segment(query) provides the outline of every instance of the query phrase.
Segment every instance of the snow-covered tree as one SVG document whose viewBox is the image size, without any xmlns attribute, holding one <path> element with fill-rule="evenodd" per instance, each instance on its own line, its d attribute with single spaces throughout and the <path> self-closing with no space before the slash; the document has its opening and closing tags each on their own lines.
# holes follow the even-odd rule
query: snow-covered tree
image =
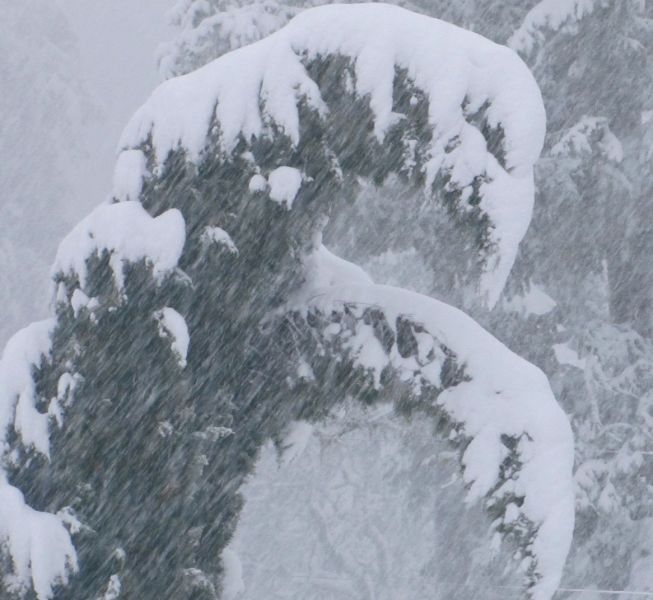
<svg viewBox="0 0 653 600">
<path fill-rule="evenodd" d="M 650 273 L 638 268 L 649 254 L 647 227 L 650 217 L 647 176 L 642 177 L 641 159 L 648 154 L 643 117 L 650 108 L 651 72 L 648 57 L 653 37 L 644 2 L 628 0 L 621 2 L 591 0 L 582 1 L 552 2 L 548 0 L 537 5 L 511 40 L 512 46 L 532 58 L 534 72 L 543 90 L 547 105 L 552 156 L 569 173 L 567 157 L 585 162 L 576 167 L 569 183 L 585 194 L 592 194 L 594 203 L 606 215 L 588 227 L 577 221 L 578 235 L 585 237 L 595 260 L 594 273 L 601 269 L 598 263 L 605 261 L 607 270 L 611 316 L 616 322 L 633 326 L 642 334 L 650 335 L 653 322 Z M 559 198 L 561 190 L 570 189 L 568 184 L 559 186 L 551 199 Z M 600 167 L 595 160 L 596 152 L 607 159 Z M 575 51 L 568 51 L 572 43 Z M 602 235 L 595 235 L 598 227 Z"/>
<path fill-rule="evenodd" d="M 35 529 L 16 531 L 5 518 L 0 523 L 6 550 L 5 588 L 7 595 L 33 588 L 38 598 L 172 597 L 199 600 L 224 596 L 234 580 L 234 561 L 222 554 L 231 540 L 242 503 L 239 491 L 266 440 L 292 439 L 297 422 L 321 422 L 347 395 L 364 404 L 390 404 L 409 417 L 427 420 L 458 454 L 469 500 L 482 500 L 495 532 L 515 548 L 532 599 L 550 599 L 557 586 L 573 527 L 572 433 L 541 371 L 516 356 L 462 312 L 425 296 L 373 283 L 362 269 L 331 254 L 321 243 L 328 216 L 355 198 L 360 179 L 379 185 L 391 175 L 422 193 L 440 221 L 456 228 L 466 241 L 452 266 L 469 291 L 491 306 L 501 292 L 530 217 L 533 196 L 532 169 L 541 145 L 545 122 L 539 92 L 525 65 L 509 50 L 452 26 L 389 6 L 338 6 L 306 11 L 275 36 L 230 54 L 185 77 L 165 82 L 134 116 L 123 137 L 112 204 L 102 205 L 72 231 L 60 246 L 55 265 L 56 319 L 19 333 L 4 353 L 0 383 L 6 478 L 0 489 L 31 522 L 47 519 L 50 535 L 41 538 Z M 57 557 L 44 567 L 35 558 L 45 553 Z"/>
</svg>

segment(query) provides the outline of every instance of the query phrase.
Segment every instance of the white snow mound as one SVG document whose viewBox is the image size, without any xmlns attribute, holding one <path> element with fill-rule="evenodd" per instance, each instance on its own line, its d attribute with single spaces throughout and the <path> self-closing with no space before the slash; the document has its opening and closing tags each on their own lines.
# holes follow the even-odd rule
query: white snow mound
<svg viewBox="0 0 653 600">
<path fill-rule="evenodd" d="M 290 210 L 294 200 L 302 184 L 302 174 L 298 169 L 286 166 L 281 166 L 272 171 L 268 177 L 268 183 L 270 187 L 269 198 Z"/>
<path fill-rule="evenodd" d="M 154 277 L 161 277 L 176 267 L 185 242 L 185 223 L 180 211 L 176 209 L 171 209 L 154 218 L 137 201 L 127 201 L 119 203 L 99 206 L 84 219 L 64 238 L 58 249 L 51 274 L 77 275 L 81 289 L 85 288 L 87 271 L 86 260 L 95 254 L 105 251 L 110 252 L 110 262 L 116 286 L 119 290 L 124 286 L 123 271 L 125 263 L 146 260 L 152 266 Z"/>
<path fill-rule="evenodd" d="M 132 150 L 119 153 L 114 170 L 113 183 L 113 193 L 116 199 L 123 201 L 134 200 L 138 200 L 142 189 L 142 185 L 143 175 L 146 169 L 146 158 L 142 151 L 138 150 Z"/>
<path fill-rule="evenodd" d="M 166 307 L 156 312 L 154 316 L 158 323 L 159 327 L 159 336 L 170 339 L 170 345 L 171 349 L 176 356 L 178 364 L 183 369 L 186 365 L 187 355 L 190 342 L 190 337 L 187 325 L 183 316 L 174 309 L 170 307 Z"/>
</svg>

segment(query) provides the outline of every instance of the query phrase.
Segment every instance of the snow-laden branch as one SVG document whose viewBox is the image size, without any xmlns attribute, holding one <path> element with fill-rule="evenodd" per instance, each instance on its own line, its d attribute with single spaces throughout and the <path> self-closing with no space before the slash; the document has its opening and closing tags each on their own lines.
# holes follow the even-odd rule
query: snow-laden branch
<svg viewBox="0 0 653 600">
<path fill-rule="evenodd" d="M 330 129 L 323 140 L 340 169 L 346 149 L 338 148 L 338 138 L 347 135 L 341 127 L 350 125 L 354 101 L 363 99 L 373 118 L 369 147 L 396 148 L 394 163 L 387 165 L 387 172 L 410 173 L 432 194 L 448 194 L 447 205 L 460 215 L 475 214 L 490 221 L 482 226 L 486 234 L 480 292 L 490 306 L 496 303 L 531 217 L 533 200 L 532 168 L 541 151 L 546 123 L 539 89 L 526 66 L 513 51 L 455 26 L 385 4 L 325 6 L 303 12 L 281 30 L 256 43 L 227 54 L 191 74 L 164 82 L 130 121 L 119 144 L 127 153 L 146 148 L 159 172 L 171 152 L 182 149 L 190 161 L 199 163 L 218 152 L 226 162 L 257 140 L 287 138 L 295 150 L 306 142 L 307 110 Z M 314 66 L 338 59 L 344 62 L 336 83 L 353 94 L 350 106 L 338 104 L 342 96 L 326 88 L 335 85 Z M 116 197 L 131 196 L 125 190 L 138 189 L 130 182 L 116 181 Z M 417 124 L 423 107 L 427 114 L 426 122 Z M 344 167 L 345 175 L 358 175 L 353 168 Z M 143 163 L 143 176 L 150 176 Z"/>
<path fill-rule="evenodd" d="M 573 437 L 567 417 L 557 403 L 545 375 L 539 369 L 516 355 L 461 311 L 436 300 L 398 288 L 373 284 L 358 267 L 342 260 L 321 247 L 306 259 L 306 282 L 286 307 L 291 313 L 298 311 L 322 341 L 315 355 L 301 357 L 301 365 L 329 354 L 341 360 L 346 357 L 369 375 L 371 385 L 389 399 L 397 400 L 391 372 L 409 391 L 416 403 L 418 399 L 442 410 L 451 423 L 450 440 L 462 447 L 461 460 L 470 501 L 482 499 L 495 518 L 494 527 L 520 544 L 533 599 L 549 600 L 556 591 L 571 541 L 574 520 L 573 461 Z"/>
<path fill-rule="evenodd" d="M 38 600 L 49 600 L 56 585 L 67 583 L 70 573 L 77 570 L 77 557 L 62 515 L 35 510 L 26 503 L 23 493 L 7 480 L 5 468 L 12 460 L 8 438 L 10 434 L 17 435 L 24 449 L 39 453 L 44 457 L 49 457 L 49 421 L 56 417 L 59 398 L 51 399 L 47 412 L 40 412 L 36 405 L 38 397 L 33 379 L 33 370 L 49 357 L 54 319 L 32 324 L 14 335 L 7 344 L 0 362 L 0 557 L 3 563 L 10 566 L 9 572 L 2 572 L 3 589 L 10 593 L 21 594 L 33 589 Z"/>
<path fill-rule="evenodd" d="M 93 256 L 99 256 L 105 251 L 109 256 L 109 261 L 116 287 L 121 290 L 123 286 L 123 268 L 126 263 L 144 260 L 149 263 L 155 276 L 160 278 L 176 267 L 184 245 L 185 239 L 184 219 L 179 211 L 174 209 L 154 218 L 136 201 L 126 201 L 115 204 L 101 205 L 79 223 L 75 227 L 60 244 L 51 271 L 52 276 L 71 276 L 77 279 L 82 290 L 86 287 L 87 267 L 87 260 Z"/>
</svg>

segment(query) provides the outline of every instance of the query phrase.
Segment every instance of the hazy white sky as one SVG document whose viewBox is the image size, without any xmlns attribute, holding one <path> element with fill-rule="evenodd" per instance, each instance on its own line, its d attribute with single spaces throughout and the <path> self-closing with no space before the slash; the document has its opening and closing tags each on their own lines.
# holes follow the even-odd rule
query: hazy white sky
<svg viewBox="0 0 653 600">
<path fill-rule="evenodd" d="M 171 4 L 171 0 L 56 0 L 64 11 L 77 38 L 85 77 L 89 84 L 109 105 L 112 116 L 126 120 L 158 82 L 155 55 L 158 44 L 169 39 L 173 33 L 165 21 L 165 13 Z"/>
<path fill-rule="evenodd" d="M 142 104 L 159 81 L 156 62 L 156 49 L 160 43 L 170 39 L 173 32 L 166 22 L 165 15 L 173 0 L 55 0 L 64 12 L 77 39 L 82 72 L 81 76 L 100 113 L 98 132 L 93 135 L 95 160 L 99 162 L 100 180 L 95 188 L 97 193 L 108 194 L 116 147 L 120 133 L 133 112 Z M 90 202 L 91 206 L 102 201 L 102 196 Z"/>
</svg>

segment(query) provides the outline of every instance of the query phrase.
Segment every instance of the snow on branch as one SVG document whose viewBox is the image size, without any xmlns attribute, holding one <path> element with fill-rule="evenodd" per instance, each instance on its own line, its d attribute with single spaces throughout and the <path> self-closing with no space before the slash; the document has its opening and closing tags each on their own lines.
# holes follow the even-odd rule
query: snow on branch
<svg viewBox="0 0 653 600">
<path fill-rule="evenodd" d="M 55 325 L 55 320 L 46 320 L 32 324 L 16 333 L 7 344 L 0 362 L 0 443 L 4 443 L 6 431 L 11 427 L 18 433 L 25 447 L 32 447 L 45 456 L 49 456 L 48 415 L 38 411 L 36 407 L 37 401 L 33 372 L 50 353 L 51 333 Z"/>
<path fill-rule="evenodd" d="M 389 399 L 398 400 L 396 378 L 409 389 L 409 398 L 401 401 L 417 404 L 419 400 L 442 410 L 450 423 L 449 439 L 461 448 L 461 461 L 470 501 L 483 499 L 498 531 L 518 544 L 530 586 L 530 597 L 537 600 L 550 600 L 558 586 L 572 536 L 574 520 L 573 437 L 568 419 L 557 403 L 545 375 L 536 367 L 516 355 L 461 311 L 436 300 L 398 288 L 372 284 L 356 266 L 339 259 L 321 247 L 306 260 L 306 283 L 286 306 L 290 314 L 301 314 L 301 318 L 322 341 L 315 353 L 301 356 L 300 365 L 331 356 L 347 359 L 368 374 L 371 386 Z"/>
<path fill-rule="evenodd" d="M 170 346 L 177 359 L 178 364 L 183 369 L 186 365 L 187 357 L 190 338 L 187 325 L 182 315 L 172 308 L 165 307 L 155 313 L 154 317 L 158 324 L 159 330 L 159 336 L 170 339 Z"/>
<path fill-rule="evenodd" d="M 571 27 L 585 17 L 591 15 L 598 6 L 605 6 L 613 0 L 542 0 L 529 11 L 520 27 L 513 34 L 508 42 L 509 46 L 515 50 L 527 56 L 531 54 L 535 48 L 544 41 L 547 33 L 556 32 L 566 27 Z"/>
<path fill-rule="evenodd" d="M 22 493 L 7 480 L 5 468 L 12 459 L 7 435 L 16 434 L 27 450 L 32 449 L 45 456 L 49 456 L 48 426 L 56 400 L 52 400 L 46 413 L 37 409 L 37 395 L 32 372 L 50 355 L 51 335 L 55 322 L 48 320 L 32 324 L 14 335 L 7 344 L 0 362 L 0 555 L 10 571 L 3 573 L 3 582 L 8 592 L 23 593 L 33 588 L 38 600 L 47 600 L 52 597 L 54 586 L 67 583 L 70 572 L 77 571 L 77 557 L 62 516 L 34 510 L 26 503 Z"/>
<path fill-rule="evenodd" d="M 618 164 L 623 160 L 624 153 L 622 144 L 614 133 L 610 130 L 608 119 L 604 117 L 594 117 L 585 115 L 576 124 L 564 131 L 560 139 L 551 149 L 551 155 L 555 157 L 568 156 L 592 156 L 595 149 L 608 160 Z"/>
<path fill-rule="evenodd" d="M 531 220 L 533 198 L 532 168 L 541 150 L 545 128 L 545 116 L 540 92 L 530 72 L 514 52 L 455 26 L 387 4 L 326 6 L 304 11 L 281 30 L 258 42 L 229 53 L 191 74 L 164 82 L 134 116 L 121 137 L 121 146 L 127 153 L 144 148 L 161 170 L 172 151 L 183 150 L 188 161 L 199 163 L 217 154 L 225 162 L 258 140 L 286 138 L 294 149 L 300 148 L 309 113 L 331 128 L 351 123 L 342 112 L 354 108 L 338 104 L 341 95 L 328 92 L 333 83 L 320 76 L 320 64 L 341 59 L 340 84 L 365 103 L 373 118 L 369 146 L 393 149 L 393 164 L 387 165 L 387 171 L 411 173 L 431 194 L 447 194 L 449 207 L 461 215 L 473 213 L 481 220 L 486 217 L 480 294 L 490 306 L 496 302 L 513 263 L 518 246 Z M 344 149 L 338 147 L 338 139 L 345 131 L 330 131 L 324 140 L 340 169 Z M 136 186 L 117 181 L 116 196 Z M 417 123 L 423 105 L 427 121 Z"/>
<path fill-rule="evenodd" d="M 155 277 L 161 277 L 176 267 L 185 242 L 185 226 L 183 217 L 178 210 L 172 209 L 153 219 L 137 201 L 127 201 L 118 203 L 100 206 L 78 224 L 60 244 L 51 272 L 54 277 L 59 275 L 76 277 L 82 289 L 86 286 L 87 260 L 94 255 L 99 255 L 103 252 L 108 252 L 115 285 L 120 290 L 123 286 L 123 269 L 126 263 L 146 260 L 151 266 Z M 120 160 L 118 164 L 122 165 L 124 161 Z"/>
</svg>

